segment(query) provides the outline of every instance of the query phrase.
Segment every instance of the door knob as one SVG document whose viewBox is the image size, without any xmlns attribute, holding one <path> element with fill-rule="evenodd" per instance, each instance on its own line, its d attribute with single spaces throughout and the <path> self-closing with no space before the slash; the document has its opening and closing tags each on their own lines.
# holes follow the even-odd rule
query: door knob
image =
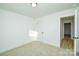
<svg viewBox="0 0 79 59">
<path fill-rule="evenodd" d="M 79 39 L 79 37 L 73 37 L 73 39 Z"/>
</svg>

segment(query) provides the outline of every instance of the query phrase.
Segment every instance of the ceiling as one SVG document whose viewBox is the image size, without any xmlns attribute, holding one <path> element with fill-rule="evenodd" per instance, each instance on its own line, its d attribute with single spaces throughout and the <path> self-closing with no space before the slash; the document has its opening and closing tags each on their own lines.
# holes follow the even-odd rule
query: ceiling
<svg viewBox="0 0 79 59">
<path fill-rule="evenodd" d="M 37 7 L 33 7 L 32 8 L 31 3 L 0 3 L 0 8 L 3 9 L 14 12 L 24 15 L 34 18 L 38 18 L 49 14 L 61 11 L 72 8 L 77 7 L 79 6 L 79 4 L 77 3 L 37 3 Z"/>
</svg>

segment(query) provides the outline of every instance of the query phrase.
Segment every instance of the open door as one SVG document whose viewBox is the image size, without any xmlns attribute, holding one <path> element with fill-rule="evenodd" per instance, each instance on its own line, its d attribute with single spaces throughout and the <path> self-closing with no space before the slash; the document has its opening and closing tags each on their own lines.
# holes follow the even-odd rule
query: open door
<svg viewBox="0 0 79 59">
<path fill-rule="evenodd" d="M 74 48 L 74 38 L 73 40 L 74 34 L 74 16 L 66 16 L 68 17 L 63 17 L 62 16 L 61 21 L 60 25 L 61 23 L 60 28 L 60 37 L 61 41 L 60 46 L 61 48 L 72 49 Z"/>
<path fill-rule="evenodd" d="M 78 54 L 75 54 L 79 56 L 79 7 L 76 11 L 76 22 L 75 20 L 76 25 L 75 23 L 76 29 L 75 35 L 76 45 L 76 53 Z"/>
</svg>

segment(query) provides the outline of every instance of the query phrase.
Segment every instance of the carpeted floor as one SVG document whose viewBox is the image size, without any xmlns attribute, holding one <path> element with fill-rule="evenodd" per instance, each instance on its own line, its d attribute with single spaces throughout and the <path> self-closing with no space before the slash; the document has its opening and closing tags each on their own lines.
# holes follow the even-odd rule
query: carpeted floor
<svg viewBox="0 0 79 59">
<path fill-rule="evenodd" d="M 70 49 L 66 49 L 58 48 L 54 46 L 48 44 L 38 41 L 34 41 L 32 42 L 27 44 L 20 47 L 18 47 L 14 49 L 8 51 L 0 54 L 2 56 L 73 56 L 74 55 L 74 51 Z"/>
</svg>

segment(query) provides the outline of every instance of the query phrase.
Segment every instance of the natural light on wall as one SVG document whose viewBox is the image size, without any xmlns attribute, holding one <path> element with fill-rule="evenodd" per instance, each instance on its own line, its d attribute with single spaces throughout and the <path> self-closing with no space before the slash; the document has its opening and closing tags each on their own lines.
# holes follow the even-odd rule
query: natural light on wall
<svg viewBox="0 0 79 59">
<path fill-rule="evenodd" d="M 38 35 L 37 31 L 29 30 L 29 35 L 31 39 L 36 40 L 37 40 Z"/>
</svg>

